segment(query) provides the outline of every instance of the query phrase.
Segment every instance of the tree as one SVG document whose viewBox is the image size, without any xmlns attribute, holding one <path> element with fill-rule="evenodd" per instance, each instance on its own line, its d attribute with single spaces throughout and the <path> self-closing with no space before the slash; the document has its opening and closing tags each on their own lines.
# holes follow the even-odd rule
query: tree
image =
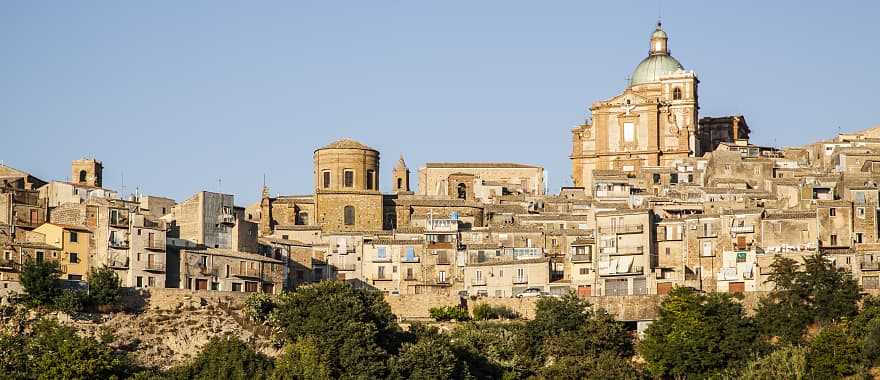
<svg viewBox="0 0 880 380">
<path fill-rule="evenodd" d="M 121 303 L 122 296 L 120 284 L 120 280 L 114 270 L 106 266 L 91 269 L 87 280 L 89 287 L 89 297 L 92 303 L 99 308 L 108 308 L 112 309 L 118 307 Z"/>
<path fill-rule="evenodd" d="M 648 363 L 648 368 L 653 375 L 661 377 L 706 374 L 748 360 L 760 347 L 757 330 L 752 320 L 745 316 L 742 306 L 727 294 L 701 294 L 690 288 L 675 287 L 661 304 L 659 318 L 645 330 L 645 337 L 638 346 L 638 350 Z"/>
<path fill-rule="evenodd" d="M 9 379 L 28 379 L 28 357 L 27 352 L 22 348 L 26 346 L 26 341 L 20 337 L 12 336 L 4 334 L 0 334 L 0 378 Z"/>
<path fill-rule="evenodd" d="M 627 380 L 639 379 L 644 377 L 629 359 L 622 357 L 610 352 L 606 352 L 593 356 L 583 357 L 579 358 L 575 357 L 565 357 L 540 370 L 541 377 L 547 379 L 573 379 L 596 380 L 614 379 Z"/>
<path fill-rule="evenodd" d="M 855 337 L 851 336 L 846 325 L 841 323 L 825 326 L 811 342 L 807 351 L 806 361 L 810 378 L 823 379 L 832 379 L 854 374 L 861 368 L 861 356 L 859 350 L 859 343 Z"/>
<path fill-rule="evenodd" d="M 273 366 L 271 360 L 264 355 L 256 352 L 246 344 L 237 338 L 229 336 L 213 337 L 192 362 L 169 371 L 168 377 L 174 379 L 196 379 L 213 380 L 217 379 L 252 380 L 267 379 L 271 378 Z"/>
<path fill-rule="evenodd" d="M 90 337 L 79 337 L 74 329 L 60 325 L 56 322 L 51 320 L 41 320 L 34 326 L 31 335 L 26 337 L 25 350 L 30 358 L 29 365 L 29 377 L 44 379 L 104 379 L 125 377 L 131 373 L 131 366 L 126 356 L 115 354 L 112 349 Z"/>
<path fill-rule="evenodd" d="M 421 380 L 440 379 L 464 379 L 468 369 L 459 361 L 454 348 L 444 336 L 420 340 L 416 343 L 408 343 L 404 344 L 399 355 L 393 361 L 392 367 L 396 375 L 402 379 L 416 379 Z"/>
<path fill-rule="evenodd" d="M 305 337 L 311 337 L 317 342 L 322 353 L 329 359 L 328 367 L 333 378 L 384 377 L 387 369 L 386 364 L 389 352 L 398 352 L 401 336 L 396 320 L 388 305 L 379 293 L 354 288 L 343 282 L 323 282 L 315 285 L 299 288 L 294 292 L 281 295 L 270 317 L 271 322 L 280 332 L 281 336 L 288 342 L 295 342 Z"/>
<path fill-rule="evenodd" d="M 838 321 L 842 318 L 853 316 L 857 313 L 860 296 L 858 283 L 849 275 L 835 269 L 833 265 L 819 253 L 804 258 L 804 271 L 798 271 L 799 267 L 794 260 L 784 257 L 777 258 L 771 266 L 772 271 L 768 281 L 774 283 L 774 289 L 768 296 L 761 300 L 756 311 L 756 320 L 765 335 L 778 337 L 783 343 L 794 344 L 801 344 L 804 331 L 812 323 L 826 324 Z"/>
<path fill-rule="evenodd" d="M 24 263 L 20 277 L 21 284 L 26 294 L 26 298 L 29 304 L 33 306 L 51 306 L 60 289 L 59 277 L 60 275 L 60 268 L 58 263 L 54 261 L 33 260 Z"/>
<path fill-rule="evenodd" d="M 328 380 L 332 379 L 330 370 L 331 362 L 321 350 L 319 346 L 320 342 L 312 336 L 306 336 L 293 343 L 286 346 L 283 355 L 276 361 L 275 379 L 282 380 Z"/>
<path fill-rule="evenodd" d="M 864 362 L 868 365 L 876 365 L 880 360 L 880 297 L 870 296 L 863 301 L 861 312 L 853 319 L 849 326 L 851 335 L 860 340 L 860 350 L 862 354 Z"/>
<path fill-rule="evenodd" d="M 806 349 L 798 346 L 784 346 L 773 351 L 766 356 L 757 358 L 749 362 L 740 374 L 740 380 L 775 380 L 780 379 L 801 380 L 806 378 Z"/>
</svg>

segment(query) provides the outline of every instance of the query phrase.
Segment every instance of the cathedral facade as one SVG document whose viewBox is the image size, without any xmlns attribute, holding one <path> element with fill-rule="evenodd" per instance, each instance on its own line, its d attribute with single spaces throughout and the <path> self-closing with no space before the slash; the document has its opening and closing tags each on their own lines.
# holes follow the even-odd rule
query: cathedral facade
<svg viewBox="0 0 880 380">
<path fill-rule="evenodd" d="M 620 94 L 608 100 L 594 102 L 590 108 L 592 119 L 572 129 L 572 179 L 576 187 L 592 188 L 594 171 L 611 170 L 626 172 L 637 172 L 643 167 L 671 166 L 677 161 L 690 156 L 700 155 L 700 146 L 697 140 L 698 116 L 698 79 L 693 71 L 685 70 L 679 61 L 672 57 L 668 48 L 668 36 L 659 23 L 651 36 L 648 57 L 641 61 L 630 77 L 627 88 Z"/>
</svg>

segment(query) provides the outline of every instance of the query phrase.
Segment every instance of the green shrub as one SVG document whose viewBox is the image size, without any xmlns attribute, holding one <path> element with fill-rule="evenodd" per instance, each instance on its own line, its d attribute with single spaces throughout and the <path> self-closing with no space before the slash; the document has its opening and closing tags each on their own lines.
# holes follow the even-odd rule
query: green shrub
<svg viewBox="0 0 880 380">
<path fill-rule="evenodd" d="M 91 269 L 87 280 L 89 287 L 89 297 L 92 303 L 100 310 L 112 310 L 117 308 L 121 305 L 122 297 L 122 292 L 119 278 L 115 271 L 109 267 L 103 266 L 103 267 Z"/>
<path fill-rule="evenodd" d="M 741 372 L 740 377 L 741 380 L 772 380 L 783 379 L 800 380 L 806 378 L 806 349 L 798 346 L 787 346 L 778 349 L 763 357 L 750 361 Z"/>
<path fill-rule="evenodd" d="M 861 369 L 861 355 L 859 349 L 859 342 L 849 334 L 849 330 L 845 324 L 835 324 L 824 327 L 821 331 L 811 342 L 806 354 L 808 372 L 811 378 L 822 379 L 839 378 L 854 374 Z"/>
<path fill-rule="evenodd" d="M 53 301 L 54 305 L 53 305 L 56 310 L 62 311 L 68 314 L 74 314 L 83 311 L 84 305 L 87 300 L 88 295 L 84 291 L 69 289 L 64 289 Z"/>
<path fill-rule="evenodd" d="M 276 306 L 270 294 L 266 293 L 255 293 L 246 298 L 244 311 L 245 315 L 251 320 L 258 323 L 262 323 L 268 320 L 269 316 Z"/>
<path fill-rule="evenodd" d="M 24 263 L 20 278 L 20 282 L 26 294 L 24 298 L 27 303 L 32 306 L 52 306 L 54 299 L 60 291 L 60 284 L 59 280 L 60 272 L 60 268 L 58 263 L 53 261 L 29 261 Z"/>
<path fill-rule="evenodd" d="M 502 319 L 519 319 L 520 315 L 509 307 L 500 305 L 494 306 L 487 303 L 480 303 L 475 306 L 473 312 L 474 320 L 483 321 L 481 320 Z"/>
<path fill-rule="evenodd" d="M 459 306 L 444 306 L 446 307 L 431 308 L 429 311 L 431 317 L 437 321 L 447 321 L 452 320 L 461 321 L 465 321 L 469 320 L 469 315 L 467 309 L 463 308 Z"/>
</svg>

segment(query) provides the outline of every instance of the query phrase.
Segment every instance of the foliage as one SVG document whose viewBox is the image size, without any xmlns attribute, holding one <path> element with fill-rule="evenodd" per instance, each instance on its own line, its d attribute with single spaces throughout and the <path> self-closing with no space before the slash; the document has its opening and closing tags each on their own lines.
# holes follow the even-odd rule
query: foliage
<svg viewBox="0 0 880 380">
<path fill-rule="evenodd" d="M 59 280 L 60 272 L 60 268 L 58 263 L 54 261 L 35 260 L 24 262 L 20 276 L 20 282 L 26 294 L 26 301 L 32 306 L 50 306 L 54 303 L 54 299 L 59 291 L 60 285 Z"/>
<path fill-rule="evenodd" d="M 126 357 L 115 354 L 113 350 L 90 337 L 79 337 L 72 328 L 61 326 L 57 322 L 49 320 L 42 320 L 35 325 L 30 336 L 26 337 L 25 351 L 30 358 L 27 370 L 31 378 L 52 379 L 102 379 L 123 377 L 130 372 L 130 365 Z"/>
<path fill-rule="evenodd" d="M 516 319 L 521 318 L 519 314 L 510 308 L 502 305 L 493 306 L 487 303 L 481 303 L 474 306 L 473 313 L 474 319 L 478 321 L 494 319 Z"/>
<path fill-rule="evenodd" d="M 873 296 L 863 300 L 862 310 L 851 322 L 849 326 L 851 335 L 859 339 L 860 348 L 864 362 L 868 365 L 877 365 L 880 361 L 880 297 Z"/>
<path fill-rule="evenodd" d="M 806 356 L 809 376 L 813 378 L 829 379 L 838 378 L 856 373 L 860 368 L 861 359 L 859 349 L 859 342 L 849 332 L 846 324 L 835 324 L 824 327 L 821 331 L 810 343 Z"/>
<path fill-rule="evenodd" d="M 675 287 L 661 304 L 659 317 L 645 332 L 645 337 L 640 343 L 638 349 L 647 362 L 649 371 L 654 375 L 660 377 L 705 374 L 748 360 L 760 347 L 757 330 L 753 322 L 744 315 L 742 306 L 727 294 L 701 294 L 689 288 Z"/>
<path fill-rule="evenodd" d="M 332 363 L 320 349 L 318 340 L 310 336 L 306 336 L 293 343 L 286 346 L 283 355 L 276 361 L 275 379 L 284 380 L 302 379 L 303 380 L 328 380 L 332 378 L 330 368 Z"/>
<path fill-rule="evenodd" d="M 273 365 L 271 361 L 263 355 L 256 352 L 238 338 L 224 336 L 212 338 L 191 363 L 170 370 L 167 377 L 171 379 L 232 379 L 236 380 L 267 379 L 271 377 Z"/>
<path fill-rule="evenodd" d="M 527 372 L 527 361 L 518 353 L 516 341 L 522 340 L 524 333 L 524 323 L 516 323 L 481 322 L 483 323 L 470 323 L 457 325 L 450 333 L 450 339 L 456 342 L 460 348 L 473 358 L 480 358 L 482 362 L 474 360 L 470 363 L 471 373 L 479 378 L 499 378 L 502 372 L 520 378 L 523 373 Z"/>
<path fill-rule="evenodd" d="M 9 379 L 24 379 L 28 378 L 28 359 L 27 352 L 21 348 L 25 347 L 26 341 L 20 337 L 16 337 L 3 334 L 0 334 L 0 378 Z"/>
<path fill-rule="evenodd" d="M 580 357 L 564 357 L 550 365 L 540 370 L 541 377 L 547 379 L 576 379 L 593 380 L 616 379 L 626 380 L 639 379 L 644 377 L 629 359 L 614 354 L 610 352 L 604 352 L 596 356 Z"/>
<path fill-rule="evenodd" d="M 92 268 L 88 276 L 87 280 L 89 287 L 89 298 L 94 305 L 100 308 L 116 308 L 121 304 L 122 296 L 119 277 L 114 270 L 106 266 L 98 268 Z"/>
<path fill-rule="evenodd" d="M 799 272 L 797 263 L 792 258 L 778 257 L 771 266 L 772 271 L 768 281 L 774 283 L 774 290 L 760 302 L 756 314 L 756 321 L 765 335 L 778 337 L 783 343 L 798 344 L 802 342 L 803 334 L 807 326 L 813 323 L 826 324 L 838 321 L 842 318 L 855 315 L 858 310 L 857 304 L 860 298 L 859 287 L 856 281 L 849 275 L 835 269 L 833 265 L 819 253 L 804 258 L 804 270 Z"/>
<path fill-rule="evenodd" d="M 774 380 L 783 379 L 800 380 L 806 378 L 806 349 L 798 346 L 786 346 L 777 349 L 763 357 L 757 358 L 749 362 L 741 372 L 740 377 L 741 380 Z"/>
<path fill-rule="evenodd" d="M 439 336 L 432 338 L 422 339 L 415 343 L 408 343 L 404 344 L 399 355 L 392 362 L 392 370 L 396 377 L 404 379 L 461 379 L 466 378 L 468 373 L 466 365 L 460 362 L 455 350 L 448 339 Z"/>
<path fill-rule="evenodd" d="M 245 301 L 244 313 L 249 319 L 255 322 L 262 323 L 267 321 L 271 313 L 276 306 L 270 294 L 266 293 L 253 293 Z"/>
<path fill-rule="evenodd" d="M 469 315 L 467 309 L 459 306 L 447 306 L 443 307 L 430 308 L 429 312 L 431 317 L 437 321 L 448 321 L 452 320 L 461 321 L 466 321 L 469 319 Z"/>
<path fill-rule="evenodd" d="M 270 321 L 288 343 L 311 337 L 324 357 L 329 359 L 326 365 L 332 378 L 385 377 L 387 368 L 386 363 L 389 353 L 396 353 L 400 345 L 401 335 L 394 315 L 379 293 L 354 288 L 345 283 L 328 281 L 300 288 L 293 292 L 279 295 L 275 310 L 270 314 Z"/>
<path fill-rule="evenodd" d="M 70 314 L 77 313 L 83 311 L 86 302 L 89 296 L 83 291 L 71 289 L 64 289 L 54 298 L 53 303 L 54 309 Z"/>
</svg>

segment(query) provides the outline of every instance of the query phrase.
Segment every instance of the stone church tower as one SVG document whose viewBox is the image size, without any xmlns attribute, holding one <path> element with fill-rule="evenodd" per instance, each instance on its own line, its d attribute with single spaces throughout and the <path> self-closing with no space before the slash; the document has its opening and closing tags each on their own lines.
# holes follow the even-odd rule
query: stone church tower
<svg viewBox="0 0 880 380">
<path fill-rule="evenodd" d="M 103 169 L 102 162 L 94 159 L 81 159 L 72 161 L 71 170 L 71 182 L 75 184 L 96 187 L 102 187 L 102 175 Z"/>
<path fill-rule="evenodd" d="M 327 231 L 375 231 L 383 229 L 383 198 L 378 188 L 379 182 L 379 152 L 359 142 L 349 139 L 342 139 L 314 151 L 315 203 L 317 224 Z"/>
<path fill-rule="evenodd" d="M 699 145 L 696 140 L 698 124 L 698 105 L 697 86 L 699 82 L 695 73 L 684 68 L 679 61 L 672 57 L 668 48 L 668 37 L 659 22 L 650 38 L 649 55 L 641 61 L 630 76 L 628 87 L 620 94 L 608 100 L 594 102 L 589 109 L 593 119 L 572 129 L 572 177 L 575 186 L 593 189 L 593 170 L 614 170 L 626 172 L 638 172 L 642 167 L 672 166 L 675 162 L 690 156 L 700 155 Z"/>
<path fill-rule="evenodd" d="M 392 185 L 393 193 L 399 194 L 400 193 L 410 193 L 410 172 L 404 160 L 403 154 L 401 155 L 399 160 L 393 170 L 393 181 Z"/>
</svg>

